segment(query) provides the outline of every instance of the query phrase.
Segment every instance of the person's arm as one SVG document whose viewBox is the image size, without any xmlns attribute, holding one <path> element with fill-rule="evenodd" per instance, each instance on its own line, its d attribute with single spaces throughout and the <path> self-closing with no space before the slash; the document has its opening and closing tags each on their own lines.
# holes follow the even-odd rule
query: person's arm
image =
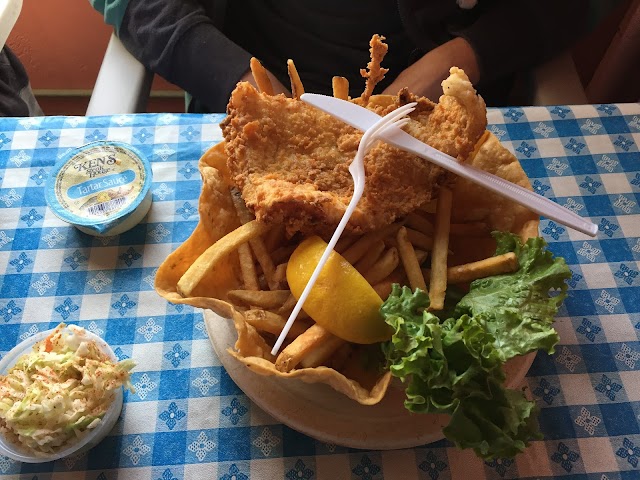
<svg viewBox="0 0 640 480">
<path fill-rule="evenodd" d="M 473 84 L 477 83 L 479 79 L 479 71 L 478 60 L 473 49 L 467 41 L 458 37 L 430 51 L 398 75 L 390 85 L 382 93 L 395 95 L 402 87 L 408 87 L 409 91 L 417 95 L 424 96 L 436 102 L 442 93 L 441 82 L 449 76 L 449 70 L 453 65 L 463 69 Z"/>
<path fill-rule="evenodd" d="M 452 32 L 467 40 L 475 52 L 478 59 L 480 82 L 489 82 L 514 72 L 531 69 L 567 49 L 587 31 L 589 4 L 589 0 L 498 0 L 486 9 L 471 26 Z M 482 7 L 482 0 L 475 8 Z"/>
<path fill-rule="evenodd" d="M 105 15 L 105 21 L 113 25 L 124 46 L 147 68 L 188 92 L 212 111 L 224 112 L 230 93 L 241 79 L 252 80 L 248 71 L 251 54 L 227 38 L 216 26 L 203 6 L 195 0 L 91 0 L 94 7 Z M 278 83 L 276 90 L 281 90 Z M 272 81 L 277 82 L 273 76 Z"/>
<path fill-rule="evenodd" d="M 407 86 L 411 91 L 435 100 L 442 94 L 441 81 L 448 76 L 449 67 L 456 66 L 462 68 L 474 84 L 482 83 L 488 84 L 497 79 L 520 71 L 532 68 L 567 48 L 585 32 L 587 21 L 588 0 L 495 0 L 479 1 L 474 8 L 480 9 L 478 19 L 467 27 L 451 31 L 453 39 L 430 51 L 401 73 L 383 93 L 396 94 L 400 88 Z"/>
<path fill-rule="evenodd" d="M 228 100 L 229 94 L 248 67 L 251 55 L 223 35 L 214 25 L 202 6 L 196 0 L 130 0 L 118 32 L 120 39 L 127 49 L 149 69 L 188 92 L 213 111 L 224 112 Z"/>
</svg>

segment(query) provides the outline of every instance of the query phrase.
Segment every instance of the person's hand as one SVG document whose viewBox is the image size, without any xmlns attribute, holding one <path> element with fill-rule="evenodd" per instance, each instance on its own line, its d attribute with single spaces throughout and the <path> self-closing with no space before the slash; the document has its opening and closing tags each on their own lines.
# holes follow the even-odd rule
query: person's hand
<svg viewBox="0 0 640 480">
<path fill-rule="evenodd" d="M 473 85 L 479 81 L 479 70 L 478 61 L 472 47 L 465 39 L 457 37 L 427 53 L 417 61 L 402 72 L 396 78 L 382 93 L 396 95 L 400 89 L 407 87 L 411 93 L 437 101 L 442 93 L 441 82 L 448 77 L 450 68 L 456 66 L 464 70 Z"/>
<path fill-rule="evenodd" d="M 267 74 L 269 78 L 273 88 L 275 94 L 283 93 L 288 96 L 290 96 L 290 92 L 271 72 L 267 71 Z M 247 81 L 252 85 L 257 88 L 257 85 L 253 76 L 249 68 L 241 78 L 240 81 Z"/>
</svg>

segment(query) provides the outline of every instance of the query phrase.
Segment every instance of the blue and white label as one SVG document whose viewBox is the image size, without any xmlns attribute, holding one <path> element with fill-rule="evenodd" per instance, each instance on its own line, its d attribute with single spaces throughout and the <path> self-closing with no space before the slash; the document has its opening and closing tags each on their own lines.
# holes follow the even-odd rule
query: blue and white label
<svg viewBox="0 0 640 480">
<path fill-rule="evenodd" d="M 70 199 L 77 199 L 104 191 L 113 188 L 121 187 L 133 182 L 136 178 L 136 173 L 132 170 L 127 170 L 120 173 L 107 175 L 103 177 L 89 180 L 73 186 L 68 189 L 67 194 Z"/>
</svg>

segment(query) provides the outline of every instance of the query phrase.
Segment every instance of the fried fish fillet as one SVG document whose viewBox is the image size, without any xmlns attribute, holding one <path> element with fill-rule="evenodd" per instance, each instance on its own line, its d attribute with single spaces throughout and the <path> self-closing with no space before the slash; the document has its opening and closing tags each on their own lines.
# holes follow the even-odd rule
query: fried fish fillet
<svg viewBox="0 0 640 480">
<path fill-rule="evenodd" d="M 233 91 L 227 109 L 228 114 L 222 125 L 229 170 L 247 205 L 261 222 L 285 225 L 289 234 L 296 233 L 330 235 L 339 222 L 353 194 L 353 182 L 347 167 L 355 156 L 362 133 L 338 120 L 298 100 L 279 95 L 271 96 L 260 93 L 248 83 L 242 82 Z M 414 155 L 378 141 L 364 158 L 366 177 L 364 193 L 347 227 L 347 232 L 362 233 L 387 225 L 436 197 L 440 186 L 452 178 L 447 172 Z M 418 101 L 417 109 L 410 115 L 411 120 L 404 128 L 409 134 L 462 161 L 467 158 L 486 128 L 486 106 L 463 71 L 454 67 L 443 84 L 443 94 L 436 105 L 426 98 L 418 98 L 404 90 L 396 96 L 373 96 L 366 102 L 362 99 L 352 100 L 382 115 L 412 101 Z"/>
</svg>

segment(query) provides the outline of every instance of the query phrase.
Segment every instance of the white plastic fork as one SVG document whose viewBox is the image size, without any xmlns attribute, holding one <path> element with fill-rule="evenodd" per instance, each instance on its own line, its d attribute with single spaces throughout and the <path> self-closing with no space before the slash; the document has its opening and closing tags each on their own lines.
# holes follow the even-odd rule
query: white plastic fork
<svg viewBox="0 0 640 480">
<path fill-rule="evenodd" d="M 328 258 L 338 241 L 363 194 L 365 183 L 364 156 L 377 140 L 379 135 L 390 127 L 401 127 L 410 121 L 406 116 L 415 109 L 416 102 L 405 105 L 387 114 L 366 130 L 361 139 L 354 159 L 348 167 L 354 183 L 354 193 L 341 220 L 331 238 L 301 295 L 291 313 L 272 349 L 271 354 L 276 355 L 285 339 L 288 332 L 295 321 Z"/>
</svg>

